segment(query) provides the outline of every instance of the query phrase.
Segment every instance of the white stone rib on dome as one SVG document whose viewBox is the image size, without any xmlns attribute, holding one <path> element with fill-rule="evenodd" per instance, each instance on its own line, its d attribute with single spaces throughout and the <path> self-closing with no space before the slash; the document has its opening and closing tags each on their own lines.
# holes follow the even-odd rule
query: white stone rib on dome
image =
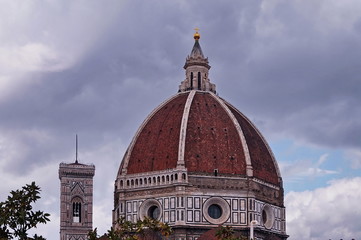
<svg viewBox="0 0 361 240">
<path fill-rule="evenodd" d="M 275 166 L 278 177 L 281 178 L 281 175 L 279 167 L 274 155 L 269 145 L 265 139 L 264 137 L 259 130 L 247 117 L 231 104 L 228 102 L 226 103 L 230 106 L 239 114 L 251 125 L 260 137 L 262 141 L 266 147 L 271 156 L 274 166 Z"/>
<path fill-rule="evenodd" d="M 243 132 L 241 127 L 239 123 L 235 117 L 230 110 L 220 98 L 213 93 L 211 91 L 210 94 L 222 107 L 226 112 L 232 121 L 235 127 L 236 128 L 240 138 L 245 156 L 245 157 L 247 168 L 246 170 L 247 176 L 253 176 L 253 169 L 251 161 L 251 159 L 247 143 Z"/>
<path fill-rule="evenodd" d="M 180 130 L 179 142 L 178 159 L 177 163 L 177 167 L 184 167 L 185 165 L 184 158 L 185 152 L 185 148 L 186 136 L 188 119 L 191 105 L 195 95 L 196 91 L 194 90 L 192 90 L 188 96 L 184 109 Z"/>
</svg>

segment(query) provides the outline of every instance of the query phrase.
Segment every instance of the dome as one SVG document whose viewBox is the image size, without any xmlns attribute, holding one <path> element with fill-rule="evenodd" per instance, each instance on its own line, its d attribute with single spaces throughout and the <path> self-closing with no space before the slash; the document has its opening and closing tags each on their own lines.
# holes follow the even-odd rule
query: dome
<svg viewBox="0 0 361 240">
<path fill-rule="evenodd" d="M 232 226 L 240 235 L 247 235 L 253 219 L 259 223 L 255 232 L 256 239 L 267 239 L 274 234 L 278 240 L 287 240 L 283 189 L 281 175 L 276 161 L 270 148 L 262 135 L 251 121 L 236 108 L 217 94 L 215 84 L 210 81 L 209 76 L 210 65 L 201 48 L 198 37 L 196 37 L 193 47 L 185 62 L 185 79 L 180 83 L 178 92 L 155 108 L 142 123 L 131 142 L 121 162 L 115 183 L 113 219 L 114 223 L 121 217 L 133 222 L 147 217 L 159 220 L 171 225 L 174 229 L 173 238 L 178 239 L 210 239 L 217 226 L 224 224 Z"/>
<path fill-rule="evenodd" d="M 128 174 L 134 174 L 172 169 L 183 166 L 187 169 L 188 174 L 211 175 L 227 175 L 252 176 L 260 180 L 276 185 L 280 184 L 280 176 L 277 164 L 270 149 L 261 134 L 251 122 L 239 111 L 226 101 L 209 91 L 192 90 L 185 92 L 180 92 L 163 103 L 150 114 L 141 126 L 130 145 L 120 169 Z"/>
</svg>

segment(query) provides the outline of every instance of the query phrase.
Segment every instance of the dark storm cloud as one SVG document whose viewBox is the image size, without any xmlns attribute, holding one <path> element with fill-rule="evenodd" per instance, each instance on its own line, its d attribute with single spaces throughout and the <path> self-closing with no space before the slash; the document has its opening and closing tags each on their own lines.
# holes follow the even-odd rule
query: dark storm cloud
<svg viewBox="0 0 361 240">
<path fill-rule="evenodd" d="M 234 56 L 233 63 L 236 67 L 227 67 L 230 71 L 225 88 L 228 93 L 237 106 L 255 120 L 260 119 L 266 126 L 259 126 L 272 135 L 281 134 L 288 137 L 330 147 L 358 147 L 361 136 L 360 122 L 361 112 L 360 106 L 361 80 L 361 65 L 359 61 L 361 54 L 361 34 L 353 24 L 345 22 L 344 27 L 329 26 L 327 20 L 318 19 L 317 10 L 304 13 L 296 3 L 280 1 L 280 4 L 275 6 L 259 18 L 266 18 L 264 25 L 258 26 L 260 32 L 254 36 L 250 45 L 251 50 L 241 57 Z M 360 20 L 358 16 L 354 22 L 357 26 Z M 262 31 L 271 31 L 271 34 L 263 34 Z M 223 72 L 227 78 L 227 69 L 222 69 Z"/>
<path fill-rule="evenodd" d="M 26 160 L 36 166 L 36 162 L 51 161 L 57 161 L 56 157 L 49 159 L 49 155 L 57 156 L 58 149 L 65 150 L 60 147 L 77 133 L 87 139 L 88 147 L 100 146 L 104 143 L 99 136 L 110 135 L 114 137 L 121 136 L 129 142 L 141 122 L 154 107 L 177 91 L 178 84 L 183 80 L 184 74 L 182 68 L 186 56 L 190 51 L 193 43 L 192 38 L 193 26 L 206 26 L 204 32 L 209 28 L 209 32 L 213 35 L 213 43 L 221 42 L 223 32 L 231 35 L 230 29 L 237 25 L 239 12 L 230 6 L 214 2 L 207 4 L 206 8 L 202 10 L 202 4 L 179 2 L 175 4 L 160 2 L 145 2 L 141 5 L 131 2 L 125 4 L 119 14 L 105 29 L 99 30 L 103 35 L 83 58 L 70 68 L 60 71 L 32 75 L 34 84 L 24 87 L 19 87 L 16 94 L 9 97 L 7 101 L 1 103 L 1 108 L 5 118 L 1 118 L 1 126 L 21 130 L 34 129 L 48 132 L 58 144 L 53 144 L 47 152 L 39 140 L 34 139 L 27 155 L 9 168 L 18 170 Z M 22 139 L 21 134 L 9 134 L 22 144 L 27 145 L 27 140 Z M 220 30 L 212 32 L 210 27 L 213 23 Z M 206 23 L 207 19 L 211 19 L 211 23 Z M 31 172 L 31 167 L 25 169 Z"/>
<path fill-rule="evenodd" d="M 124 142 L 129 142 L 141 122 L 154 107 L 177 91 L 177 86 L 184 77 L 182 65 L 193 44 L 191 35 L 193 27 L 201 27 L 201 44 L 212 65 L 210 79 L 217 84 L 219 94 L 244 111 L 268 135 L 280 135 L 325 146 L 357 147 L 361 138 L 360 119 L 360 65 L 358 61 L 361 57 L 360 20 L 356 20 L 345 29 L 329 26 L 327 20 L 317 19 L 318 10 L 307 11 L 311 6 L 300 7 L 297 3 L 281 1 L 270 6 L 259 1 L 231 1 L 227 4 L 214 1 L 200 2 L 175 2 L 154 1 L 150 2 L 128 2 L 118 6 L 119 12 L 114 18 L 91 35 L 100 34 L 85 54 L 72 67 L 59 71 L 28 75 L 33 84 L 18 87 L 17 92 L 0 103 L 2 114 L 1 127 L 7 129 L 8 137 L 13 137 L 22 144 L 30 146 L 27 156 L 10 167 L 15 170 L 25 162 L 58 161 L 48 156 L 64 153 L 63 147 L 77 133 L 86 138 L 85 146 L 89 148 L 105 144 L 103 135 L 115 138 L 121 136 Z M 39 139 L 29 143 L 20 133 L 29 129 L 48 132 L 54 142 L 43 145 Z M 72 49 L 81 44 L 74 39 Z M 108 7 L 99 15 L 107 15 Z M 17 135 L 8 130 L 17 129 Z"/>
</svg>

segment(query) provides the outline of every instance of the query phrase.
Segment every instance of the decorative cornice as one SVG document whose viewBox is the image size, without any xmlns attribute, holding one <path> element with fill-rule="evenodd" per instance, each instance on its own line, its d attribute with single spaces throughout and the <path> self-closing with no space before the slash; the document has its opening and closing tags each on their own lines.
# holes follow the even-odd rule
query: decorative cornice
<svg viewBox="0 0 361 240">
<path fill-rule="evenodd" d="M 59 176 L 60 180 L 62 177 L 93 177 L 95 174 L 95 166 L 91 164 L 92 165 L 78 164 L 73 163 L 69 164 L 65 163 L 60 163 L 59 168 Z"/>
</svg>

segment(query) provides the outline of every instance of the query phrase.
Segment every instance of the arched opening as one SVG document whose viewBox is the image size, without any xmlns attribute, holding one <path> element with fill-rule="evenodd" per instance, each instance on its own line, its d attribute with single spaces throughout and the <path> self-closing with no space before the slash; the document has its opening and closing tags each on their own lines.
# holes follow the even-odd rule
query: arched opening
<svg viewBox="0 0 361 240">
<path fill-rule="evenodd" d="M 202 73 L 198 72 L 198 90 L 201 90 L 201 74 Z"/>
<path fill-rule="evenodd" d="M 193 72 L 191 72 L 190 83 L 190 88 L 193 89 Z"/>
<path fill-rule="evenodd" d="M 78 197 L 76 197 L 72 202 L 72 218 L 74 223 L 81 223 L 82 219 L 82 200 Z"/>
</svg>

